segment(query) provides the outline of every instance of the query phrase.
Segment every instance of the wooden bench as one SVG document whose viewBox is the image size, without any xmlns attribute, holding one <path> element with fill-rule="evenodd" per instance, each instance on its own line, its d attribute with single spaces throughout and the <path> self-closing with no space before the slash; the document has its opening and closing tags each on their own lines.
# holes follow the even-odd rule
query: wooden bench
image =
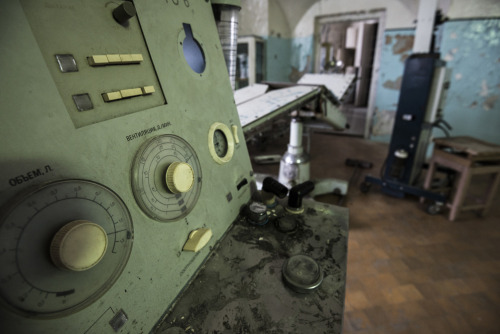
<svg viewBox="0 0 500 334">
<path fill-rule="evenodd" d="M 435 147 L 429 165 L 424 184 L 424 189 L 429 190 L 436 170 L 436 166 L 439 165 L 453 170 L 459 173 L 455 179 L 454 190 L 450 195 L 450 200 L 446 205 L 449 209 L 449 214 L 448 219 L 453 222 L 461 211 L 474 210 L 480 211 L 483 217 L 487 214 L 500 182 L 500 146 L 473 138 L 465 136 L 458 137 L 438 138 L 434 139 Z M 468 193 L 472 176 L 490 174 L 493 178 L 484 191 L 483 201 L 480 203 L 466 204 L 465 200 Z"/>
</svg>

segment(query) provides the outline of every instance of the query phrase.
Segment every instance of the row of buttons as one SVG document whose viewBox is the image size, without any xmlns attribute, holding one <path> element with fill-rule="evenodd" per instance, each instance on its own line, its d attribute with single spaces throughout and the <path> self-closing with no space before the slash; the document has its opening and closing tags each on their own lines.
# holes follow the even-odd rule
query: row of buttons
<svg viewBox="0 0 500 334">
<path fill-rule="evenodd" d="M 154 86 L 146 86 L 138 88 L 126 89 L 118 91 L 110 92 L 101 94 L 105 102 L 111 102 L 133 97 L 154 94 L 155 90 Z M 74 102 L 79 112 L 93 109 L 94 107 L 89 94 L 85 93 L 83 94 L 76 94 L 72 96 Z"/>
<path fill-rule="evenodd" d="M 121 65 L 138 64 L 144 60 L 142 54 L 108 54 L 106 55 L 94 55 L 87 57 L 89 65 L 92 66 Z M 72 54 L 56 54 L 55 57 L 60 69 L 62 73 L 74 72 L 78 72 L 78 67 L 75 59 Z"/>
<path fill-rule="evenodd" d="M 108 54 L 106 55 L 93 55 L 87 58 L 90 66 L 118 65 L 137 64 L 142 62 L 143 58 L 142 54 Z"/>
<path fill-rule="evenodd" d="M 118 91 L 103 93 L 102 96 L 105 102 L 110 102 L 119 100 L 127 98 L 151 94 L 155 92 L 155 90 L 154 86 L 146 86 L 138 88 L 125 89 Z"/>
</svg>

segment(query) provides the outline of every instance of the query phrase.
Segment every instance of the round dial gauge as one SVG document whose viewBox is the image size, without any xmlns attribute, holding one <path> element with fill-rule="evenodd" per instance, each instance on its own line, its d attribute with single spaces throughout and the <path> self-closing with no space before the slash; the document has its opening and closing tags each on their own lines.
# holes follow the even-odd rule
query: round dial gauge
<svg viewBox="0 0 500 334">
<path fill-rule="evenodd" d="M 103 295 L 117 279 L 125 267 L 131 251 L 133 239 L 133 227 L 131 217 L 124 203 L 113 191 L 97 183 L 83 180 L 65 180 L 47 184 L 27 194 L 7 207 L 0 221 L 0 266 L 2 270 L 0 276 L 0 293 L 3 301 L 15 310 L 25 315 L 43 317 L 58 317 L 76 312 L 91 304 Z M 87 247 L 90 241 L 93 247 Z"/>
<path fill-rule="evenodd" d="M 163 135 L 151 139 L 141 146 L 134 160 L 132 168 L 132 189 L 137 202 L 143 211 L 150 217 L 156 220 L 166 222 L 175 221 L 184 217 L 194 208 L 200 194 L 202 182 L 201 167 L 195 151 L 187 142 L 178 136 L 170 135 Z"/>
<path fill-rule="evenodd" d="M 215 151 L 218 157 L 222 158 L 226 156 L 228 151 L 228 141 L 224 133 L 220 130 L 216 130 L 213 136 L 213 140 Z"/>
<path fill-rule="evenodd" d="M 229 162 L 233 156 L 235 143 L 233 136 L 230 130 L 226 125 L 222 123 L 216 122 L 211 127 L 208 134 L 208 141 L 209 151 L 211 155 L 215 162 L 219 164 L 223 164 Z"/>
</svg>

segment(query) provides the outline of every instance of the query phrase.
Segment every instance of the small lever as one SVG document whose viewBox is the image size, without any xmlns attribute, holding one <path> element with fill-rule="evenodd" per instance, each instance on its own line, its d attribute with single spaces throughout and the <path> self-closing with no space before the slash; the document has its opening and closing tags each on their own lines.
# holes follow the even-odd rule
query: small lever
<svg viewBox="0 0 500 334">
<path fill-rule="evenodd" d="M 282 198 L 286 197 L 288 192 L 288 188 L 279 182 L 274 179 L 270 177 L 266 177 L 263 182 L 262 189 L 262 198 L 267 207 L 271 208 L 276 206 L 277 202 L 275 196 Z"/>
<path fill-rule="evenodd" d="M 303 197 L 310 193 L 314 190 L 314 183 L 311 181 L 307 181 L 295 186 L 291 189 L 289 194 L 288 205 L 286 210 L 291 213 L 298 214 L 303 213 L 304 209 L 302 205 L 302 201 Z"/>
</svg>

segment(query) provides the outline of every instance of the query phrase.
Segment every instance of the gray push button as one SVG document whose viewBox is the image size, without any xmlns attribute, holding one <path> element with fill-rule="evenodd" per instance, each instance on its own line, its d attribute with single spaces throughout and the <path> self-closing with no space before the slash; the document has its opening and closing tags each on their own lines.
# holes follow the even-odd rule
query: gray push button
<svg viewBox="0 0 500 334">
<path fill-rule="evenodd" d="M 72 96 L 74 102 L 79 112 L 80 111 L 84 111 L 94 109 L 93 104 L 90 98 L 89 94 L 85 93 L 83 94 L 77 94 Z"/>
<path fill-rule="evenodd" d="M 57 61 L 60 69 L 62 73 L 73 72 L 77 72 L 78 70 L 77 64 L 75 59 L 74 59 L 73 55 L 69 54 L 58 54 L 56 55 L 55 56 Z"/>
</svg>

